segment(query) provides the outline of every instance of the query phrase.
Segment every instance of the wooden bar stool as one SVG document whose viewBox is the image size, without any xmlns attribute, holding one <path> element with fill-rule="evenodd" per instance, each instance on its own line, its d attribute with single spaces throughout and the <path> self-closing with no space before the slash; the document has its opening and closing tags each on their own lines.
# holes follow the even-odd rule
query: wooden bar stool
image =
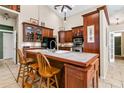
<svg viewBox="0 0 124 93">
<path fill-rule="evenodd" d="M 23 54 L 20 49 L 17 49 L 18 57 L 19 57 L 19 61 L 20 65 L 18 74 L 17 78 L 17 82 L 20 80 L 18 79 L 22 79 L 22 87 L 24 87 L 24 82 L 25 78 L 27 75 L 27 74 L 31 69 L 30 65 L 33 64 L 35 64 L 34 60 L 31 58 L 26 58 Z"/>
<path fill-rule="evenodd" d="M 60 69 L 56 68 L 51 66 L 48 60 L 45 55 L 44 55 L 40 53 L 37 54 L 37 59 L 39 67 L 39 70 L 38 71 L 41 77 L 40 80 L 40 87 L 44 87 L 45 89 L 45 87 L 49 88 L 53 86 L 55 84 L 56 87 L 58 88 L 59 87 L 57 79 L 57 76 L 56 76 L 60 71 Z M 45 85 L 42 84 L 45 83 Z"/>
</svg>

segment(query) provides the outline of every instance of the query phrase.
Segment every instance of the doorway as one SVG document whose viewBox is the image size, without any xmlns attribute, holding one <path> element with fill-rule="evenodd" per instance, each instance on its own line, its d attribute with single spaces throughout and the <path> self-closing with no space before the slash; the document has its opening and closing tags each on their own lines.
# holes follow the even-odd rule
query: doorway
<svg viewBox="0 0 124 93">
<path fill-rule="evenodd" d="M 12 59 L 16 65 L 16 31 L 4 30 L 0 29 L 0 59 Z"/>
<path fill-rule="evenodd" d="M 115 61 L 115 59 L 124 59 L 124 31 L 115 31 L 108 33 L 110 34 L 109 37 L 109 42 L 110 46 L 109 49 L 109 53 L 110 57 L 109 55 L 110 63 L 116 62 Z"/>
</svg>

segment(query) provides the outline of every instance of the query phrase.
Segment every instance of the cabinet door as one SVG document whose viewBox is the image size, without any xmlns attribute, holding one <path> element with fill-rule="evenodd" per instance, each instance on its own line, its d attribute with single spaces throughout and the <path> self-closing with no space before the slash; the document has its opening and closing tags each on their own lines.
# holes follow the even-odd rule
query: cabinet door
<svg viewBox="0 0 124 93">
<path fill-rule="evenodd" d="M 59 42 L 61 43 L 65 43 L 65 31 L 60 31 L 59 34 Z"/>
<path fill-rule="evenodd" d="M 74 66 L 66 64 L 65 65 L 65 88 L 83 88 L 84 87 L 84 83 L 86 80 L 85 79 L 85 75 L 82 71 L 81 68 Z"/>
<path fill-rule="evenodd" d="M 71 31 L 66 31 L 65 36 L 65 42 L 70 43 L 68 42 L 72 42 L 72 31 L 70 30 Z"/>
<path fill-rule="evenodd" d="M 50 34 L 47 36 L 52 37 L 53 37 L 53 30 L 49 30 L 48 33 Z"/>
<path fill-rule="evenodd" d="M 72 31 L 73 37 L 82 37 L 83 35 L 83 26 L 79 26 L 79 27 L 72 28 Z"/>
<path fill-rule="evenodd" d="M 43 38 L 44 37 L 53 37 L 53 30 L 47 28 L 43 28 L 42 31 Z"/>
</svg>

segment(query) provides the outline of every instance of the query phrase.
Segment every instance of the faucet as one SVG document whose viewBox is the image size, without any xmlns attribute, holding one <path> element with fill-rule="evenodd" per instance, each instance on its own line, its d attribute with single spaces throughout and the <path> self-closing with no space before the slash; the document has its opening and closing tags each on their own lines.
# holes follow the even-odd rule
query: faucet
<svg viewBox="0 0 124 93">
<path fill-rule="evenodd" d="M 51 42 L 54 42 L 56 47 L 57 47 L 57 44 L 55 40 L 51 40 L 50 43 L 50 50 L 52 48 L 51 44 L 53 43 Z"/>
</svg>

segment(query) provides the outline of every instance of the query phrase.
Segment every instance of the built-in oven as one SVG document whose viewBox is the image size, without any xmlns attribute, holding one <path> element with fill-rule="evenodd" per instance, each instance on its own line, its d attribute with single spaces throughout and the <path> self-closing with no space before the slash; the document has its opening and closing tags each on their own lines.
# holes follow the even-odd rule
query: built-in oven
<svg viewBox="0 0 124 93">
<path fill-rule="evenodd" d="M 83 37 L 77 37 L 73 38 L 73 44 L 76 45 L 82 45 L 84 40 L 83 41 Z"/>
<path fill-rule="evenodd" d="M 73 39 L 73 45 L 72 50 L 75 52 L 83 52 L 83 46 L 82 48 L 84 40 L 83 37 L 76 37 L 74 38 Z"/>
</svg>

